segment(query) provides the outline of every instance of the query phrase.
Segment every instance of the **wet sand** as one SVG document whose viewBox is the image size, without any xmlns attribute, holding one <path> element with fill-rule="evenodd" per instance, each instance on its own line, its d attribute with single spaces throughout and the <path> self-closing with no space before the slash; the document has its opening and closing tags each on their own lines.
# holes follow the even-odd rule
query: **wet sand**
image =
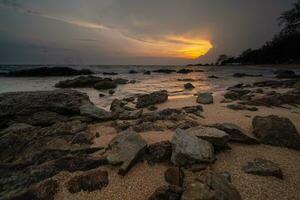
<svg viewBox="0 0 300 200">
<path fill-rule="evenodd" d="M 212 169 L 218 172 L 228 171 L 232 177 L 232 181 L 239 191 L 243 200 L 264 200 L 268 199 L 277 200 L 296 200 L 300 199 L 300 152 L 294 150 L 265 145 L 254 145 L 234 144 L 230 144 L 232 149 L 217 154 L 217 161 L 212 165 Z M 106 166 L 100 168 L 109 172 L 109 182 L 108 186 L 100 191 L 89 192 L 82 192 L 75 194 L 71 194 L 65 189 L 64 185 L 70 177 L 80 173 L 79 172 L 71 174 L 65 172 L 61 173 L 54 178 L 60 181 L 60 190 L 56 197 L 57 200 L 77 200 L 90 199 L 113 200 L 117 199 L 128 200 L 143 200 L 148 198 L 153 192 L 158 187 L 166 184 L 164 177 L 164 171 L 168 168 L 167 164 L 158 164 L 151 166 L 145 162 L 141 162 L 134 166 L 125 177 L 119 176 L 116 168 Z M 226 108 L 226 104 L 220 102 L 223 98 L 222 93 L 216 93 L 214 96 L 214 104 L 208 105 L 203 105 L 204 111 L 203 113 L 204 119 L 199 119 L 200 124 L 209 124 L 221 122 L 230 122 L 238 125 L 245 129 L 248 134 L 252 136 L 251 131 L 251 124 L 253 116 L 265 116 L 273 114 L 291 119 L 300 132 L 300 108 L 287 109 L 283 108 L 276 108 L 258 107 L 259 110 L 255 112 L 247 111 L 236 111 Z M 284 179 L 282 180 L 272 177 L 265 177 L 247 174 L 240 170 L 242 166 L 257 157 L 268 159 L 280 165 L 284 174 Z M 90 129 L 91 134 L 99 133 L 99 137 L 95 139 L 94 146 L 107 146 L 110 141 L 118 133 L 107 123 L 94 125 Z M 181 108 L 185 106 L 197 105 L 195 96 L 189 96 L 184 98 L 172 98 L 165 103 L 158 105 L 158 109 L 171 108 Z M 160 132 L 153 131 L 140 134 L 149 144 L 161 141 L 170 140 L 173 134 L 173 131 L 164 131 Z M 195 174 L 185 169 L 186 177 L 186 181 L 189 181 Z"/>
</svg>

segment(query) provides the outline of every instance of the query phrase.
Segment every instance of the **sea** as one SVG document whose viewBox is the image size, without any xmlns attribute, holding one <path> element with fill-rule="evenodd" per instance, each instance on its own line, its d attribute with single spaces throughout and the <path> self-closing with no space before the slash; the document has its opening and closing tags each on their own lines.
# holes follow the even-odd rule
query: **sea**
<svg viewBox="0 0 300 200">
<path fill-rule="evenodd" d="M 93 103 L 99 107 L 106 109 L 108 109 L 112 101 L 117 98 L 120 99 L 140 94 L 147 93 L 159 90 L 167 90 L 169 94 L 169 98 L 183 98 L 194 95 L 199 92 L 213 92 L 211 93 L 223 92 L 228 87 L 242 82 L 246 84 L 268 79 L 272 79 L 274 76 L 274 71 L 278 69 L 278 67 L 245 66 L 120 66 L 98 65 L 79 66 L 63 65 L 63 67 L 70 67 L 76 69 L 89 69 L 95 72 L 95 76 L 114 78 L 123 78 L 137 81 L 133 84 L 120 85 L 115 89 L 115 93 L 111 95 L 106 91 L 99 91 L 92 88 L 75 89 L 82 92 L 87 93 Z M 0 93 L 23 91 L 33 91 L 52 90 L 57 89 L 53 86 L 59 81 L 76 78 L 74 77 L 6 77 L 0 76 Z M 39 65 L 0 65 L 0 73 L 17 70 L 42 67 Z M 172 73 L 168 74 L 160 73 L 151 73 L 151 75 L 144 75 L 144 71 L 154 71 L 160 69 L 169 69 L 173 70 L 188 69 L 196 70 L 194 72 L 186 74 Z M 255 75 L 261 74 L 263 77 L 255 77 L 235 78 L 231 75 L 235 73 L 243 73 Z M 184 83 L 191 82 L 196 88 L 192 90 L 184 90 Z M 113 72 L 119 74 L 111 76 L 103 75 L 103 72 Z M 300 68 L 292 70 L 300 74 Z M 99 97 L 100 92 L 101 93 L 106 95 L 103 97 Z M 132 70 L 133 70 L 139 73 L 128 73 Z M 213 76 L 220 77 L 217 79 L 208 77 Z M 46 67 L 54 67 L 54 65 L 49 65 Z M 287 69 L 290 67 L 283 67 L 282 68 Z"/>
</svg>

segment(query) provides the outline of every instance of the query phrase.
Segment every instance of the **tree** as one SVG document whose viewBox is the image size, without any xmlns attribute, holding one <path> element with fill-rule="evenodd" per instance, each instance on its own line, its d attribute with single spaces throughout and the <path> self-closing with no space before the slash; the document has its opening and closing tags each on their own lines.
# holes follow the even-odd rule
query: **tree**
<svg viewBox="0 0 300 200">
<path fill-rule="evenodd" d="M 298 3 L 295 3 L 292 9 L 287 11 L 283 13 L 282 14 L 279 18 L 279 25 L 280 25 L 284 26 L 282 32 L 284 33 L 299 32 L 300 30 L 300 0 L 298 0 Z"/>
</svg>

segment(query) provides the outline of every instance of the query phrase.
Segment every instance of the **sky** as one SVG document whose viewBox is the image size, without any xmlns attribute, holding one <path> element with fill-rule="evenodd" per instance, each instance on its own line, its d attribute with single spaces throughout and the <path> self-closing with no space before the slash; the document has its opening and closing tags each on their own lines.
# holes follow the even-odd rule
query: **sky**
<svg viewBox="0 0 300 200">
<path fill-rule="evenodd" d="M 282 12 L 291 8 L 295 0 L 0 0 L 0 64 L 75 64 L 79 65 L 98 64 L 125 65 L 179 65 L 184 64 L 214 62 L 220 54 L 237 55 L 247 48 L 257 48 L 270 39 L 280 30 L 277 19 Z"/>
</svg>

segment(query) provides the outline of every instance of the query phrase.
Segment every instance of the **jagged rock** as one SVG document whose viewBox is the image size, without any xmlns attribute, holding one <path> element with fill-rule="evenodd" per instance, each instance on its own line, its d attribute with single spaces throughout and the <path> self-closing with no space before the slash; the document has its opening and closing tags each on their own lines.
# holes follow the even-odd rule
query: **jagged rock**
<svg viewBox="0 0 300 200">
<path fill-rule="evenodd" d="M 225 132 L 230 136 L 230 140 L 236 142 L 248 144 L 258 144 L 259 142 L 255 139 L 251 137 L 248 136 L 242 128 L 234 124 L 230 123 L 224 123 L 220 124 L 215 124 L 210 126 L 213 127 L 214 127 Z"/>
<path fill-rule="evenodd" d="M 279 166 L 275 163 L 271 161 L 265 159 L 259 158 L 255 158 L 253 162 L 248 162 L 247 165 L 243 166 L 242 169 L 243 171 L 247 173 L 252 174 L 263 176 L 273 176 L 278 178 L 283 179 L 283 175 L 282 171 Z"/>
<path fill-rule="evenodd" d="M 74 177 L 70 179 L 67 183 L 67 187 L 70 193 L 77 193 L 81 191 L 89 191 L 89 192 L 97 190 L 101 190 L 102 188 L 107 186 L 109 181 L 108 178 L 108 173 L 105 171 L 100 170 L 96 170 L 94 171 L 90 171 Z"/>
<path fill-rule="evenodd" d="M 68 67 L 39 67 L 41 68 L 26 69 L 22 70 L 12 71 L 7 73 L 6 76 L 13 77 L 36 77 L 55 76 L 69 76 L 84 75 L 88 75 L 93 74 L 93 72 L 87 69 L 76 70 Z"/>
<path fill-rule="evenodd" d="M 14 123 L 26 123 L 31 125 L 44 126 L 50 125 L 56 122 L 66 121 L 69 117 L 77 116 L 81 113 L 79 109 L 82 105 L 91 104 L 87 95 L 73 90 L 54 90 L 52 91 L 46 91 L 24 92 L 18 92 L 4 93 L 0 94 L 0 127 L 8 126 Z"/>
<path fill-rule="evenodd" d="M 138 109 L 140 110 L 132 111 L 124 111 L 119 114 L 118 118 L 122 120 L 131 120 L 138 119 L 142 116 L 143 112 L 143 109 Z"/>
<path fill-rule="evenodd" d="M 94 119 L 101 120 L 108 120 L 112 118 L 112 114 L 111 113 L 106 111 L 91 104 L 87 104 L 80 107 L 80 113 L 81 115 L 89 117 Z"/>
<path fill-rule="evenodd" d="M 185 191 L 182 195 L 182 200 L 241 200 L 241 197 L 238 191 L 224 176 L 211 171 L 205 171 L 199 175 L 192 183 L 188 185 Z"/>
<path fill-rule="evenodd" d="M 72 144 L 90 144 L 92 143 L 91 139 L 87 134 L 86 132 L 80 132 L 78 133 L 74 136 L 72 140 Z"/>
<path fill-rule="evenodd" d="M 186 130 L 185 131 L 186 134 L 190 134 L 207 141 L 211 143 L 217 151 L 218 150 L 223 149 L 228 147 L 228 142 L 230 138 L 229 135 L 224 132 L 224 131 L 214 128 L 210 127 L 198 126 L 196 127 L 190 128 Z"/>
<path fill-rule="evenodd" d="M 197 103 L 204 104 L 212 104 L 213 102 L 213 97 L 211 93 L 199 93 L 197 99 Z"/>
<path fill-rule="evenodd" d="M 57 88 L 81 88 L 92 87 L 97 83 L 103 80 L 101 77 L 89 76 L 81 76 L 71 80 L 66 80 L 58 82 L 55 86 Z"/>
<path fill-rule="evenodd" d="M 232 89 L 226 93 L 225 94 L 224 96 L 226 99 L 237 100 L 241 99 L 243 96 L 248 94 L 252 91 L 250 90 L 246 90 L 238 88 L 234 88 L 236 89 Z"/>
<path fill-rule="evenodd" d="M 178 167 L 171 167 L 167 169 L 164 174 L 165 178 L 166 181 L 171 185 L 182 186 L 184 179 L 185 175 L 183 171 Z"/>
<path fill-rule="evenodd" d="M 295 149 L 300 150 L 300 136 L 296 128 L 292 122 L 287 118 L 280 117 L 273 115 L 269 115 L 271 116 L 263 117 L 257 116 L 253 119 L 252 123 L 253 129 L 253 133 L 259 140 L 261 143 L 277 146 L 291 148 Z"/>
<path fill-rule="evenodd" d="M 117 85 L 114 81 L 110 80 L 104 80 L 100 82 L 99 82 L 94 85 L 94 88 L 98 90 L 106 90 L 113 89 L 117 88 Z"/>
<path fill-rule="evenodd" d="M 184 84 L 184 88 L 188 90 L 194 89 L 195 88 L 193 84 L 189 83 L 185 83 L 187 84 Z"/>
<path fill-rule="evenodd" d="M 163 162 L 169 162 L 171 157 L 172 151 L 172 144 L 168 141 L 164 141 L 160 142 L 149 145 L 146 151 L 146 160 L 151 164 Z"/>
<path fill-rule="evenodd" d="M 168 100 L 168 94 L 166 90 L 160 90 L 162 91 L 157 91 L 149 94 L 139 95 L 137 101 L 137 108 L 141 108 L 148 107 L 148 106 L 162 103 Z"/>
<path fill-rule="evenodd" d="M 147 145 L 147 144 L 140 135 L 133 131 L 129 130 L 122 133 L 121 133 L 113 139 L 109 145 L 109 147 L 111 150 L 107 158 L 110 164 L 117 165 L 121 164 L 121 167 L 119 169 L 119 174 L 121 175 L 125 175 L 130 169 L 143 155 L 146 149 Z"/>
<path fill-rule="evenodd" d="M 208 142 L 204 140 L 200 139 L 195 136 L 187 134 L 182 130 L 181 129 L 177 129 L 171 141 L 173 147 L 171 159 L 172 163 L 179 166 L 187 166 L 200 163 L 210 163 L 214 161 L 215 159 L 213 146 Z"/>
<path fill-rule="evenodd" d="M 180 187 L 174 185 L 171 185 L 167 186 L 162 186 L 156 189 L 154 193 L 147 199 L 149 200 L 180 200 L 181 198 L 181 196 L 184 190 Z"/>
</svg>

